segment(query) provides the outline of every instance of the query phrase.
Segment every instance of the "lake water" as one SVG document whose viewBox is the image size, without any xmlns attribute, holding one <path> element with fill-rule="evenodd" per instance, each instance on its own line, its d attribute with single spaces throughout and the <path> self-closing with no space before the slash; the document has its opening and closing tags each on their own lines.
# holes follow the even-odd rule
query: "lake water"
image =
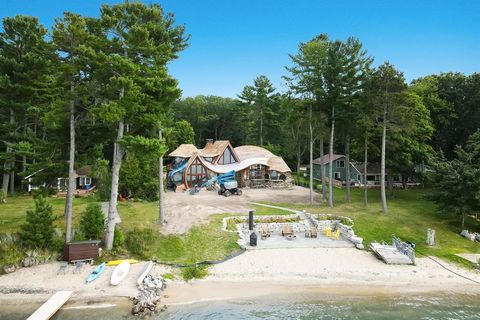
<svg viewBox="0 0 480 320">
<path fill-rule="evenodd" d="M 239 301 L 222 301 L 174 306 L 169 307 L 167 311 L 148 319 L 295 319 L 347 319 L 368 320 L 383 319 L 393 320 L 402 319 L 480 319 L 480 295 L 392 296 L 340 296 L 336 295 L 328 296 L 314 296 L 306 295 L 266 297 L 257 299 L 247 299 Z M 103 319 L 140 319 L 130 315 L 130 303 L 115 303 L 116 307 L 108 307 L 110 303 L 104 303 L 89 305 L 66 305 L 66 309 L 59 311 L 52 319 L 62 320 Z M 18 305 L 14 310 L 10 307 L 0 306 L 0 319 L 7 320 L 25 319 L 36 306 L 22 306 L 22 310 L 18 310 Z"/>
</svg>

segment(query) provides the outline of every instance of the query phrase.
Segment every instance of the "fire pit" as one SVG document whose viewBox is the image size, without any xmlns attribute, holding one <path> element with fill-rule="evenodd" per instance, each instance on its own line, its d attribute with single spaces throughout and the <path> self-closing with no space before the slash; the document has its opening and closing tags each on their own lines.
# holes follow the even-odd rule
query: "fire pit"
<svg viewBox="0 0 480 320">
<path fill-rule="evenodd" d="M 284 237 L 286 238 L 286 239 L 291 241 L 297 238 L 296 237 L 295 235 L 288 235 Z"/>
</svg>

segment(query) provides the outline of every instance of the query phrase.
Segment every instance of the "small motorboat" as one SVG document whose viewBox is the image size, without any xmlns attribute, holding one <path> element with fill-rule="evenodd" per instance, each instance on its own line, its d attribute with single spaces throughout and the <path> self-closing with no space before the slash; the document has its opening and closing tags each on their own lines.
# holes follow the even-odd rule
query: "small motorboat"
<svg viewBox="0 0 480 320">
<path fill-rule="evenodd" d="M 95 267 L 95 268 L 88 276 L 86 280 L 86 283 L 89 283 L 93 281 L 99 277 L 104 271 L 106 266 L 106 264 L 105 262 L 101 264 Z"/>
<path fill-rule="evenodd" d="M 130 268 L 130 264 L 128 260 L 125 260 L 119 264 L 113 271 L 111 277 L 111 282 L 110 280 L 111 285 L 115 285 L 115 286 L 122 282 L 124 280 L 128 273 Z"/>
<path fill-rule="evenodd" d="M 139 285 L 142 284 L 143 281 L 148 274 L 149 274 L 153 267 L 154 263 L 151 261 L 149 261 L 146 265 L 144 269 L 140 275 L 137 281 L 138 286 Z"/>
<path fill-rule="evenodd" d="M 109 261 L 107 262 L 107 266 L 116 266 L 120 264 L 125 261 L 127 261 L 131 264 L 134 264 L 139 262 L 138 260 L 132 259 L 123 259 L 119 260 L 115 260 Z"/>
</svg>

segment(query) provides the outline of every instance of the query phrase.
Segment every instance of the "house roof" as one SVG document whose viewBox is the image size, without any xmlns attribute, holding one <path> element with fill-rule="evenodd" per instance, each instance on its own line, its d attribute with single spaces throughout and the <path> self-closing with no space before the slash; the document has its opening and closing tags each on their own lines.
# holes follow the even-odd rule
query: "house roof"
<svg viewBox="0 0 480 320">
<path fill-rule="evenodd" d="M 199 153 L 199 150 L 192 144 L 182 144 L 169 154 L 170 157 L 177 157 L 188 158 L 192 156 L 192 154 L 197 153 Z"/>
<path fill-rule="evenodd" d="M 268 158 L 276 155 L 273 154 L 273 153 L 266 149 L 258 146 L 250 145 L 244 145 L 246 146 L 241 146 L 237 147 L 234 149 L 240 159 L 240 161 L 242 161 L 249 158 L 259 157 L 263 157 Z"/>
<path fill-rule="evenodd" d="M 231 144 L 228 140 L 218 140 L 213 143 L 207 143 L 204 148 L 199 150 L 202 156 L 207 157 L 214 157 L 219 155 L 223 153 L 226 148 Z"/>
<path fill-rule="evenodd" d="M 376 162 L 372 162 L 374 163 L 368 163 L 367 166 L 367 175 L 379 175 L 381 172 L 381 167 L 380 163 Z M 364 174 L 364 162 L 351 162 L 352 165 L 358 170 L 360 174 Z M 388 173 L 388 171 L 386 168 L 386 173 Z"/>
<path fill-rule="evenodd" d="M 282 158 L 278 156 L 273 156 L 268 159 L 268 166 L 270 170 L 274 170 L 282 173 L 291 172 L 290 168 L 288 166 Z"/>
<path fill-rule="evenodd" d="M 329 163 L 330 162 L 329 158 L 330 160 L 329 154 L 328 154 L 323 155 L 323 156 L 313 160 L 313 163 L 316 164 L 324 165 Z M 332 159 L 332 161 L 334 161 L 346 156 L 339 154 L 333 154 Z"/>
<path fill-rule="evenodd" d="M 76 170 L 75 170 L 77 175 L 80 176 L 91 176 L 92 174 L 92 165 L 85 165 L 80 168 Z"/>
</svg>

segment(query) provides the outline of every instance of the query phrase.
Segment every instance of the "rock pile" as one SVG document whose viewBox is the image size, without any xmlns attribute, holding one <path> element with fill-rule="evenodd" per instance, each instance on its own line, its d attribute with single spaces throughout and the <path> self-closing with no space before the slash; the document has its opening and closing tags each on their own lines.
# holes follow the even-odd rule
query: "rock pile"
<svg viewBox="0 0 480 320">
<path fill-rule="evenodd" d="M 160 300 L 162 292 L 166 287 L 166 282 L 163 278 L 158 276 L 148 275 L 139 286 L 139 293 L 133 300 L 132 314 L 137 315 L 151 315 L 155 313 L 157 305 Z M 164 309 L 162 307 L 162 312 Z"/>
</svg>

